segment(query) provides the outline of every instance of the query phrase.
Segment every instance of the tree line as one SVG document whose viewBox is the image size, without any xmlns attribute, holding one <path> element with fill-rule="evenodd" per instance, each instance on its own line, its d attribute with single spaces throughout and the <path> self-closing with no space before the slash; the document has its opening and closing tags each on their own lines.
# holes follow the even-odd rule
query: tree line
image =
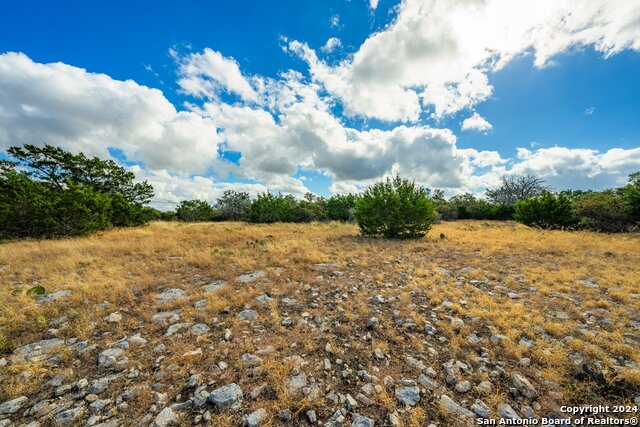
<svg viewBox="0 0 640 427">
<path fill-rule="evenodd" d="M 356 222 L 363 234 L 390 237 L 422 237 L 435 221 L 467 219 L 490 220 L 516 220 L 532 227 L 594 230 L 606 232 L 637 231 L 640 225 L 640 172 L 631 174 L 627 186 L 601 191 L 553 191 L 540 179 L 532 175 L 502 177 L 499 187 L 487 190 L 483 199 L 469 193 L 446 198 L 443 192 L 422 187 L 410 180 L 396 175 L 371 185 L 360 194 L 335 195 L 325 199 L 308 192 L 301 200 L 292 196 L 265 192 L 252 199 L 248 193 L 228 190 L 213 204 L 203 200 L 184 200 L 171 212 L 162 212 L 148 206 L 154 194 L 149 182 L 135 182 L 135 175 L 113 161 L 66 152 L 59 147 L 27 145 L 6 150 L 11 160 L 0 160 L 0 239 L 31 237 L 42 238 L 83 235 L 113 227 L 139 226 L 153 220 L 206 221 L 245 221 L 257 223 L 329 221 Z"/>
</svg>

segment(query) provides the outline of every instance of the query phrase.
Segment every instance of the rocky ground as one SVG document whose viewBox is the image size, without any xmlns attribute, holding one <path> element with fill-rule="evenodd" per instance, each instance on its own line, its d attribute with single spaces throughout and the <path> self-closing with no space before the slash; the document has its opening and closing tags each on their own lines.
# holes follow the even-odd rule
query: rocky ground
<svg viewBox="0 0 640 427">
<path fill-rule="evenodd" d="M 459 222 L 437 225 L 424 240 L 406 242 L 363 239 L 351 225 L 329 224 L 253 226 L 244 224 L 155 224 L 140 230 L 116 230 L 94 237 L 53 242 L 25 242 L 0 245 L 0 299 L 0 426 L 130 426 L 211 425 L 442 426 L 475 425 L 477 418 L 568 418 L 561 405 L 640 405 L 640 235 L 610 236 L 589 233 L 543 232 L 508 223 Z M 36 285 L 45 287 L 47 294 L 34 297 L 24 292 Z"/>
</svg>

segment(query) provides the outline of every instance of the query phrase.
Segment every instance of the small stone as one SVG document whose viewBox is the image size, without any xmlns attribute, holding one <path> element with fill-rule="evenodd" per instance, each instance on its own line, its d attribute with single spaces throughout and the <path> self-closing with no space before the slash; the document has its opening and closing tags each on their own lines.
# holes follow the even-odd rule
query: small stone
<svg viewBox="0 0 640 427">
<path fill-rule="evenodd" d="M 358 405 L 357 401 L 349 394 L 347 394 L 346 397 L 347 408 L 350 410 L 351 410 L 357 407 Z"/>
<path fill-rule="evenodd" d="M 207 285 L 203 286 L 203 291 L 204 289 L 205 293 L 210 293 L 215 292 L 223 287 L 228 283 L 224 280 L 214 280 L 214 281 Z"/>
<path fill-rule="evenodd" d="M 331 370 L 331 363 L 329 359 L 327 358 L 325 358 L 324 361 L 324 370 L 328 371 Z"/>
<path fill-rule="evenodd" d="M 167 326 L 180 320 L 180 311 L 176 310 L 175 311 L 163 312 L 156 313 L 152 317 L 152 321 L 162 326 Z"/>
<path fill-rule="evenodd" d="M 405 359 L 408 365 L 412 367 L 421 371 L 426 369 L 426 367 L 423 362 L 417 359 L 410 356 L 406 356 Z"/>
<path fill-rule="evenodd" d="M 402 387 L 396 388 L 395 393 L 397 400 L 401 403 L 405 405 L 411 406 L 415 406 L 420 400 L 420 391 L 419 387 L 415 386 L 409 387 Z"/>
<path fill-rule="evenodd" d="M 7 414 L 12 414 L 17 412 L 28 402 L 28 398 L 26 396 L 22 396 L 11 400 L 7 401 L 1 404 L 0 405 L 0 415 Z"/>
<path fill-rule="evenodd" d="M 481 381 L 475 388 L 476 390 L 481 393 L 485 393 L 491 391 L 492 387 L 492 383 L 488 381 Z"/>
<path fill-rule="evenodd" d="M 441 406 L 448 412 L 459 415 L 465 417 L 474 417 L 474 414 L 470 411 L 456 403 L 450 397 L 446 395 L 442 395 L 440 401 Z"/>
<path fill-rule="evenodd" d="M 193 326 L 190 331 L 192 335 L 201 335 L 206 333 L 209 332 L 210 328 L 205 324 L 200 323 Z"/>
<path fill-rule="evenodd" d="M 246 423 L 247 427 L 256 427 L 260 425 L 267 420 L 268 414 L 266 410 L 261 408 L 251 413 L 247 418 Z"/>
<path fill-rule="evenodd" d="M 118 312 L 113 312 L 104 318 L 105 321 L 109 323 L 117 323 L 121 321 L 122 319 L 122 315 Z"/>
<path fill-rule="evenodd" d="M 232 334 L 231 330 L 227 328 L 226 330 L 225 328 L 224 339 L 225 341 L 229 341 L 231 338 Z"/>
<path fill-rule="evenodd" d="M 376 348 L 374 351 L 374 355 L 377 359 L 382 360 L 386 359 L 385 358 L 385 356 L 383 352 L 380 348 Z"/>
<path fill-rule="evenodd" d="M 445 371 L 445 380 L 447 384 L 452 385 L 456 384 L 462 380 L 461 375 L 460 367 L 456 361 L 451 360 L 443 364 Z"/>
<path fill-rule="evenodd" d="M 169 337 L 174 335 L 181 330 L 189 328 L 191 325 L 188 323 L 177 323 L 170 325 L 164 335 L 165 337 Z"/>
<path fill-rule="evenodd" d="M 155 420 L 151 423 L 150 427 L 167 427 L 177 425 L 178 421 L 178 417 L 175 413 L 170 407 L 166 407 L 156 416 Z"/>
<path fill-rule="evenodd" d="M 464 326 L 464 322 L 462 319 L 458 318 L 452 318 L 451 321 L 451 325 L 454 330 L 454 331 L 458 331 L 462 329 Z"/>
<path fill-rule="evenodd" d="M 377 317 L 371 317 L 368 322 L 367 326 L 370 328 L 375 328 L 379 323 L 379 321 Z"/>
<path fill-rule="evenodd" d="M 515 411 L 511 406 L 505 403 L 500 403 L 498 406 L 498 415 L 504 418 L 515 420 L 520 420 L 521 418 Z"/>
<path fill-rule="evenodd" d="M 34 362 L 46 360 L 48 358 L 56 351 L 60 349 L 65 344 L 64 340 L 57 338 L 53 338 L 51 339 L 47 339 L 34 342 L 18 348 L 14 350 L 13 355 L 9 358 L 14 362 L 19 361 Z"/>
<path fill-rule="evenodd" d="M 232 409 L 240 408 L 239 407 L 243 400 L 243 394 L 241 388 L 237 384 L 233 383 L 214 390 L 210 393 L 208 400 L 215 405 L 221 410 Z"/>
<path fill-rule="evenodd" d="M 249 367 L 258 366 L 262 364 L 262 360 L 260 357 L 250 354 L 246 353 L 241 356 L 241 358 L 242 362 Z"/>
<path fill-rule="evenodd" d="M 89 405 L 89 410 L 93 413 L 101 412 L 101 411 L 111 403 L 111 399 L 100 399 L 95 401 Z"/>
<path fill-rule="evenodd" d="M 250 392 L 250 398 L 255 400 L 256 399 L 268 388 L 268 382 L 267 384 L 266 382 L 253 388 Z"/>
<path fill-rule="evenodd" d="M 383 383 L 385 386 L 385 387 L 389 388 L 393 387 L 395 383 L 394 379 L 390 376 L 389 377 L 388 375 L 383 378 Z"/>
<path fill-rule="evenodd" d="M 512 376 L 513 383 L 520 393 L 526 397 L 531 399 L 536 398 L 538 394 L 536 390 L 526 378 L 518 373 L 514 373 Z"/>
<path fill-rule="evenodd" d="M 471 407 L 471 411 L 472 411 L 478 416 L 482 418 L 489 418 L 490 416 L 490 409 L 483 401 L 478 399 L 475 402 Z"/>
<path fill-rule="evenodd" d="M 141 347 L 147 344 L 147 340 L 141 337 L 140 334 L 140 333 L 137 334 L 129 338 L 129 343 L 133 345 Z"/>
<path fill-rule="evenodd" d="M 93 381 L 87 390 L 88 395 L 89 394 L 93 394 L 97 395 L 108 389 L 109 379 L 106 377 L 103 378 L 97 379 Z"/>
<path fill-rule="evenodd" d="M 244 309 L 237 314 L 238 318 L 242 320 L 249 320 L 249 321 L 257 319 L 258 315 L 257 311 L 249 309 Z"/>
<path fill-rule="evenodd" d="M 195 374 L 190 376 L 187 382 L 187 387 L 189 388 L 193 388 L 197 387 L 201 380 L 201 378 L 200 374 Z"/>
<path fill-rule="evenodd" d="M 261 303 L 264 304 L 265 304 L 272 300 L 267 294 L 261 294 L 255 298 L 256 301 Z"/>
<path fill-rule="evenodd" d="M 389 425 L 393 427 L 400 427 L 402 424 L 399 416 L 397 412 L 396 412 L 389 414 L 389 415 L 387 419 Z"/>
<path fill-rule="evenodd" d="M 97 362 L 99 367 L 104 368 L 110 368 L 126 360 L 124 356 L 124 351 L 119 348 L 113 348 L 102 351 L 99 355 Z"/>
<path fill-rule="evenodd" d="M 55 417 L 55 421 L 56 425 L 61 426 L 67 426 L 76 425 L 82 417 L 84 413 L 84 410 L 82 406 L 78 406 L 71 409 L 58 413 Z"/>
<path fill-rule="evenodd" d="M 363 416 L 356 413 L 355 412 L 352 416 L 352 422 L 351 427 L 373 427 L 375 424 L 374 420 L 371 419 Z"/>
<path fill-rule="evenodd" d="M 470 382 L 465 380 L 466 381 L 461 381 L 456 384 L 455 389 L 458 393 L 464 393 L 468 392 L 471 388 L 471 384 Z"/>
<path fill-rule="evenodd" d="M 37 298 L 37 302 L 42 303 L 55 302 L 59 300 L 72 295 L 74 293 L 70 290 L 60 290 L 54 292 L 50 294 L 39 296 Z"/>
<path fill-rule="evenodd" d="M 479 343 L 480 342 L 480 338 L 474 333 L 472 333 L 467 337 L 467 341 L 471 344 L 474 345 Z"/>
<path fill-rule="evenodd" d="M 283 409 L 278 411 L 278 418 L 282 421 L 289 421 L 291 420 L 293 416 L 291 411 L 287 409 Z"/>
<path fill-rule="evenodd" d="M 306 413 L 306 415 L 310 423 L 315 424 L 317 421 L 317 416 L 315 410 L 308 410 Z"/>
<path fill-rule="evenodd" d="M 171 302 L 184 299 L 187 295 L 185 291 L 181 289 L 177 288 L 167 288 L 161 293 L 156 296 L 156 299 L 161 302 Z"/>
<path fill-rule="evenodd" d="M 253 282 L 259 279 L 263 278 L 267 276 L 267 272 L 263 270 L 258 270 L 250 272 L 249 272 L 242 275 L 238 277 L 237 278 L 236 280 L 242 283 L 248 283 Z"/>
<path fill-rule="evenodd" d="M 294 395 L 302 391 L 303 388 L 307 386 L 307 378 L 305 373 L 301 373 L 292 376 L 289 380 L 286 385 L 286 389 L 289 394 Z"/>
</svg>

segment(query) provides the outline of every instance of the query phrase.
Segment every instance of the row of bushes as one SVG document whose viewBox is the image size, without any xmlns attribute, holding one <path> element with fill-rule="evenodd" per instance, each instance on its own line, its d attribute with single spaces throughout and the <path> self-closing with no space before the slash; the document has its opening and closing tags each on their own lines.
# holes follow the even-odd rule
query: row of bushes
<svg viewBox="0 0 640 427">
<path fill-rule="evenodd" d="M 628 185 L 620 188 L 607 190 L 600 192 L 589 191 L 585 192 L 575 191 L 567 191 L 556 194 L 546 191 L 539 196 L 526 199 L 517 202 L 515 208 L 515 220 L 530 226 L 551 229 L 585 229 L 603 232 L 626 232 L 640 229 L 640 172 L 630 175 Z"/>
<path fill-rule="evenodd" d="M 480 199 L 471 194 L 463 194 L 446 199 L 440 190 L 432 192 L 398 176 L 377 183 L 367 188 L 362 195 L 338 195 L 325 199 L 308 193 L 303 200 L 297 200 L 292 196 L 275 195 L 267 192 L 252 200 L 247 193 L 228 191 L 213 206 L 202 200 L 183 201 L 176 210 L 176 218 L 183 221 L 240 220 L 258 223 L 322 221 L 326 220 L 357 221 L 364 234 L 400 237 L 419 236 L 436 220 L 476 219 L 481 220 L 516 220 L 528 225 L 543 228 L 586 229 L 609 232 L 631 231 L 637 228 L 640 221 L 640 172 L 630 176 L 629 186 L 601 192 L 566 191 L 552 194 L 536 177 L 505 178 L 501 187 L 490 191 L 489 200 Z"/>
<path fill-rule="evenodd" d="M 135 183 L 135 175 L 112 161 L 85 157 L 82 153 L 75 155 L 56 147 L 26 145 L 22 147 L 12 147 L 7 151 L 13 160 L 0 160 L 0 239 L 22 237 L 51 237 L 86 234 L 114 226 L 136 226 L 155 219 L 189 221 L 235 220 L 258 223 L 322 221 L 327 220 L 356 221 L 363 234 L 405 238 L 423 236 L 438 218 L 445 220 L 464 219 L 499 220 L 515 219 L 527 225 L 545 228 L 587 229 L 609 232 L 636 231 L 640 223 L 640 172 L 631 175 L 626 187 L 597 192 L 571 192 L 551 193 L 535 176 L 503 177 L 501 186 L 486 192 L 486 200 L 465 193 L 446 200 L 442 191 L 431 191 L 398 176 L 375 183 L 359 195 L 337 195 L 326 199 L 309 193 L 300 201 L 289 195 L 276 195 L 266 192 L 253 199 L 245 192 L 226 191 L 214 206 L 203 200 L 182 201 L 175 212 L 161 212 L 146 206 L 153 196 L 153 188 L 147 182 Z"/>
<path fill-rule="evenodd" d="M 275 194 L 268 192 L 260 194 L 255 199 L 251 199 L 248 193 L 228 190 L 217 201 L 214 205 L 202 200 L 194 200 L 182 201 L 175 210 L 175 219 L 187 222 L 206 221 L 247 221 L 257 223 L 292 222 L 303 222 L 332 220 L 349 222 L 354 220 L 355 205 L 358 197 L 354 195 L 337 195 L 327 199 L 308 193 L 303 200 L 298 200 L 290 195 Z M 160 215 L 166 216 L 167 212 Z"/>
</svg>

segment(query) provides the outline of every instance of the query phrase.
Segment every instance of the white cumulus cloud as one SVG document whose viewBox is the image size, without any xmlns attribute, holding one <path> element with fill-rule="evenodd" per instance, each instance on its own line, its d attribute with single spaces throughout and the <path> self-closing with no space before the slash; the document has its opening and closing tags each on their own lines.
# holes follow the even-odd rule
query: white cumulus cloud
<svg viewBox="0 0 640 427">
<path fill-rule="evenodd" d="M 462 123 L 461 130 L 464 131 L 475 131 L 482 132 L 487 131 L 492 129 L 492 125 L 488 121 L 482 117 L 475 111 L 470 117 L 465 119 Z"/>
<path fill-rule="evenodd" d="M 640 50 L 640 4 L 635 0 L 584 0 L 579 7 L 571 0 L 548 0 L 526 1 L 498 0 L 403 0 L 399 5 L 396 19 L 382 30 L 369 36 L 356 52 L 333 67 L 318 59 L 306 44 L 292 41 L 289 48 L 308 63 L 313 78 L 324 85 L 328 91 L 341 101 L 349 114 L 389 121 L 416 122 L 424 111 L 438 118 L 486 100 L 493 93 L 486 74 L 502 67 L 517 56 L 533 52 L 535 65 L 542 68 L 552 57 L 571 48 L 592 47 L 607 57 L 626 49 Z"/>
<path fill-rule="evenodd" d="M 40 145 L 46 143 L 96 156 L 109 157 L 108 148 L 119 148 L 130 161 L 144 162 L 148 167 L 173 169 L 178 171 L 206 172 L 216 165 L 219 139 L 212 120 L 189 111 L 178 111 L 164 96 L 161 91 L 142 86 L 130 80 L 118 81 L 104 74 L 90 73 L 83 69 L 60 63 L 41 64 L 20 53 L 0 54 L 0 150 L 14 145 L 31 144 Z"/>
</svg>

